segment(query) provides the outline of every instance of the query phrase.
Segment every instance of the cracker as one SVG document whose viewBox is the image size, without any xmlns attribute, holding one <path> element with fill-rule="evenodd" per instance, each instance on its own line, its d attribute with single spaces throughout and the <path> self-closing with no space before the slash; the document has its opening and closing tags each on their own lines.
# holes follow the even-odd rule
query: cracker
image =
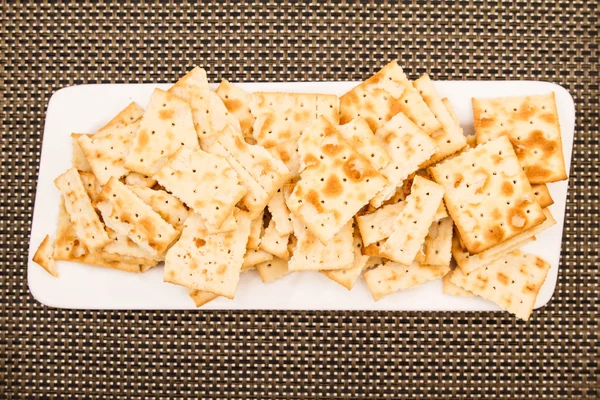
<svg viewBox="0 0 600 400">
<path fill-rule="evenodd" d="M 141 257 L 136 257 L 113 253 L 108 252 L 103 249 L 103 250 L 96 252 L 97 255 L 107 262 L 125 263 L 138 266 L 140 268 L 136 268 L 135 272 L 144 272 L 158 265 L 159 260 L 148 258 Z"/>
<path fill-rule="evenodd" d="M 267 252 L 260 250 L 254 250 L 250 249 L 245 252 L 242 266 L 242 270 L 248 269 L 250 267 L 254 267 L 261 263 L 263 263 L 271 260 L 275 257 L 273 255 Z"/>
<path fill-rule="evenodd" d="M 156 180 L 152 179 L 152 178 L 145 175 L 134 172 L 129 172 L 125 177 L 125 184 L 131 186 L 142 186 L 150 188 L 154 187 L 156 184 Z"/>
<path fill-rule="evenodd" d="M 474 255 L 467 252 L 460 244 L 458 235 L 454 236 L 452 251 L 454 258 L 461 269 L 463 273 L 467 274 L 488 264 L 498 258 L 503 256 L 512 251 L 521 247 L 526 243 L 535 240 L 536 235 L 557 223 L 548 209 L 544 209 L 544 213 L 546 220 L 541 224 L 519 234 L 503 242 L 480 253 Z"/>
<path fill-rule="evenodd" d="M 247 244 L 247 249 L 258 250 L 263 232 L 263 218 L 264 214 L 262 211 L 258 216 L 251 221 L 250 233 Z"/>
<path fill-rule="evenodd" d="M 448 110 L 433 85 L 428 75 L 426 74 L 413 82 L 413 86 L 418 90 L 427 105 L 435 115 L 437 119 L 441 124 L 441 128 L 429 134 L 435 142 L 438 149 L 433 156 L 421 166 L 431 165 L 463 149 L 466 145 L 466 140 L 463 131 L 461 127 Z"/>
<path fill-rule="evenodd" d="M 166 221 L 176 229 L 181 230 L 188 215 L 188 211 L 184 204 L 179 199 L 163 190 L 155 190 L 142 186 L 130 186 L 130 188 L 142 201 L 148 205 Z M 235 226 L 231 229 L 235 229 Z"/>
<path fill-rule="evenodd" d="M 530 185 L 519 164 L 511 144 L 507 137 L 503 136 L 467 151 L 430 169 L 433 179 L 446 189 L 444 200 L 449 213 L 458 229 L 461 239 L 471 254 L 482 252 L 506 240 L 543 222 L 546 218 L 534 195 Z"/>
<path fill-rule="evenodd" d="M 353 266 L 354 259 L 353 236 L 353 230 L 351 221 L 345 224 L 342 228 L 326 245 L 319 241 L 315 235 L 305 226 L 301 220 L 292 214 L 292 219 L 295 235 L 297 242 L 294 253 L 290 259 L 288 265 L 289 271 L 323 270 L 348 269 Z"/>
<path fill-rule="evenodd" d="M 55 185 L 61 192 L 65 200 L 65 207 L 68 213 L 74 229 L 77 235 L 85 246 L 91 250 L 95 250 L 100 249 L 111 241 L 93 206 L 78 172 L 75 168 L 71 168 L 54 180 Z"/>
<path fill-rule="evenodd" d="M 258 144 L 266 148 L 273 147 L 288 142 L 295 142 L 304 130 L 321 116 L 335 124 L 339 123 L 339 118 L 336 112 L 338 101 L 337 96 L 333 95 L 297 93 L 254 92 L 250 104 L 251 112 L 256 118 L 253 128 L 253 135 Z"/>
<path fill-rule="evenodd" d="M 389 237 L 393 231 L 395 218 L 403 209 L 406 203 L 402 201 L 398 203 L 386 205 L 369 214 L 358 216 L 356 218 L 357 223 L 364 245 L 369 246 L 372 244 L 385 239 Z"/>
<path fill-rule="evenodd" d="M 101 136 L 106 132 L 111 130 L 118 129 L 123 127 L 134 123 L 139 120 L 143 115 L 144 111 L 137 103 L 133 102 L 126 107 L 122 110 L 112 119 L 104 126 L 96 132 L 97 136 Z"/>
<path fill-rule="evenodd" d="M 218 95 L 209 89 L 206 73 L 202 68 L 196 67 L 178 81 L 174 86 L 169 89 L 169 92 L 186 101 L 191 107 L 196 134 L 201 141 L 202 147 L 211 143 L 222 131 L 228 124 L 232 125 L 236 131 L 241 133 L 241 128 L 238 119 L 231 113 L 227 109 Z"/>
<path fill-rule="evenodd" d="M 298 146 L 297 140 L 289 140 L 291 141 L 284 142 L 268 148 L 267 149 L 272 156 L 282 161 L 290 172 L 291 176 L 296 176 L 299 174 L 300 164 L 298 152 Z"/>
<path fill-rule="evenodd" d="M 449 265 L 452 257 L 452 251 L 453 223 L 451 218 L 447 217 L 440 220 L 433 222 L 429 228 L 429 231 L 423 244 L 424 259 L 423 263 L 427 265 L 441 265 L 445 266 Z"/>
<path fill-rule="evenodd" d="M 338 270 L 320 271 L 327 277 L 343 286 L 349 290 L 352 290 L 357 279 L 358 279 L 370 258 L 368 255 L 362 255 L 362 241 L 359 232 L 355 229 L 353 245 L 354 245 L 354 261 L 351 268 L 348 269 Z"/>
<path fill-rule="evenodd" d="M 444 98 L 441 100 L 448 113 L 452 119 L 456 124 L 460 125 L 460 123 L 457 115 L 449 99 L 448 98 Z M 467 143 L 468 141 L 469 135 L 468 137 L 467 135 Z M 474 135 L 471 135 L 472 138 L 474 138 Z"/>
<path fill-rule="evenodd" d="M 567 179 L 563 153 L 560 127 L 554 92 L 546 95 L 481 99 L 472 99 L 475 129 L 478 145 L 502 136 L 507 136 L 513 145 L 520 164 L 523 168 L 527 177 L 532 184 L 555 182 Z"/>
<path fill-rule="evenodd" d="M 359 117 L 343 125 L 338 126 L 337 129 L 343 138 L 360 154 L 370 162 L 375 169 L 380 170 L 388 165 L 392 160 L 385 148 L 379 137 L 376 136 L 370 128 L 368 123 L 363 118 Z"/>
<path fill-rule="evenodd" d="M 410 194 L 405 201 L 406 204 L 394 220 L 392 233 L 381 247 L 380 252 L 387 258 L 393 261 L 406 265 L 412 264 L 427 235 L 443 197 L 444 189 L 439 185 L 426 179 L 416 176 L 413 181 Z"/>
<path fill-rule="evenodd" d="M 466 135 L 466 140 L 468 148 L 473 148 L 477 146 L 477 144 L 476 135 L 468 135 L 467 137 Z"/>
<path fill-rule="evenodd" d="M 54 243 L 51 239 L 49 235 L 46 235 L 37 250 L 33 257 L 33 261 L 39 265 L 43 268 L 50 274 L 55 277 L 59 277 L 58 269 L 53 256 L 54 250 Z"/>
<path fill-rule="evenodd" d="M 198 290 L 190 289 L 188 289 L 188 294 L 190 297 L 194 302 L 196 306 L 196 307 L 200 307 L 205 304 L 215 299 L 219 296 L 210 292 Z"/>
<path fill-rule="evenodd" d="M 362 253 L 362 254 L 372 256 L 370 257 L 375 257 L 380 258 L 384 257 L 380 250 L 384 242 L 383 240 L 373 243 L 368 246 L 363 246 Z"/>
<path fill-rule="evenodd" d="M 237 223 L 236 216 L 240 209 L 235 207 L 225 220 L 220 226 L 211 225 L 204 221 L 207 232 L 211 234 L 217 233 L 221 233 L 231 231 L 237 229 Z"/>
<path fill-rule="evenodd" d="M 365 271 L 369 269 L 371 269 L 383 264 L 384 262 L 384 260 L 382 258 L 374 256 L 369 256 L 369 258 L 367 261 L 363 270 Z"/>
<path fill-rule="evenodd" d="M 125 234 L 119 234 L 112 230 L 109 230 L 109 236 L 112 241 L 102 249 L 103 257 L 109 260 L 115 260 L 119 259 L 123 260 L 127 259 L 127 262 L 134 262 L 131 260 L 135 259 L 135 263 L 153 266 L 164 259 L 164 255 L 154 255 L 143 249 L 134 242 Z"/>
<path fill-rule="evenodd" d="M 461 297 L 474 297 L 475 295 L 471 292 L 460 287 L 450 282 L 450 278 L 452 274 L 452 272 L 447 273 L 442 279 L 443 283 L 443 294 Z"/>
<path fill-rule="evenodd" d="M 276 231 L 281 235 L 288 235 L 293 233 L 293 227 L 289 210 L 286 203 L 286 196 L 284 196 L 284 192 L 283 187 L 272 197 L 268 205 L 268 209 L 271 215 L 272 221 L 274 221 Z"/>
<path fill-rule="evenodd" d="M 397 291 L 418 286 L 428 281 L 440 278 L 447 274 L 451 270 L 451 266 L 436 266 L 424 265 L 414 262 L 408 266 L 393 262 L 388 261 L 381 265 L 367 271 L 363 275 L 368 288 L 371 293 L 374 300 L 378 300 L 383 297 Z"/>
<path fill-rule="evenodd" d="M 109 254 L 102 251 L 91 251 L 87 249 L 78 237 L 65 207 L 64 197 L 61 196 L 61 200 L 59 210 L 54 252 L 53 257 L 55 260 L 70 261 L 103 267 L 111 268 L 135 273 L 140 272 L 141 265 L 120 261 L 122 260 L 107 260 L 104 255 Z"/>
<path fill-rule="evenodd" d="M 90 135 L 73 133 L 71 134 L 72 140 L 72 164 L 78 171 L 91 172 L 91 168 L 82 150 L 78 143 L 78 139 L 82 136 L 88 136 Z"/>
<path fill-rule="evenodd" d="M 269 261 L 266 261 L 257 265 L 256 268 L 263 283 L 269 283 L 281 278 L 286 275 L 290 272 L 288 268 L 288 261 L 276 257 Z"/>
<path fill-rule="evenodd" d="M 351 90 L 340 98 L 340 122 L 344 124 L 357 117 L 364 117 L 374 132 L 399 112 L 403 112 L 428 134 L 439 129 L 440 125 L 419 94 L 412 86 L 402 69 L 396 61 L 392 61 L 373 76 Z"/>
<path fill-rule="evenodd" d="M 281 235 L 277 230 L 275 226 L 275 221 L 271 219 L 261 238 L 261 240 L 259 248 L 262 250 L 272 254 L 276 256 L 281 259 L 288 260 L 290 256 L 289 254 L 288 247 L 289 234 Z"/>
<path fill-rule="evenodd" d="M 310 140 L 301 139 L 299 151 L 306 167 L 301 173 L 300 179 L 289 198 L 287 203 L 291 212 L 301 218 L 303 222 L 321 242 L 326 243 L 377 193 L 385 186 L 388 182 L 369 162 L 352 148 L 326 119 L 320 118 L 318 122 L 305 131 L 304 136 L 310 136 Z M 312 138 L 321 138 L 320 143 L 316 145 Z"/>
<path fill-rule="evenodd" d="M 206 148 L 211 154 L 223 157 L 239 178 L 240 185 L 244 188 L 245 192 L 240 202 L 240 204 L 250 212 L 252 219 L 264 210 L 270 199 L 270 195 L 251 175 L 241 162 L 230 154 L 216 139 Z"/>
<path fill-rule="evenodd" d="M 532 185 L 532 189 L 535 196 L 538 202 L 542 208 L 548 207 L 554 203 L 548 188 L 546 184 L 536 184 Z"/>
<path fill-rule="evenodd" d="M 140 247 L 153 256 L 161 255 L 180 233 L 134 193 L 130 188 L 114 178 L 111 178 L 95 201 L 95 205 L 100 212 L 107 227 L 112 229 L 120 235 L 126 235 Z"/>
<path fill-rule="evenodd" d="M 436 213 L 434 217 L 434 221 L 438 221 L 444 218 L 448 217 L 448 214 L 445 206 L 443 202 L 442 202 Z"/>
<path fill-rule="evenodd" d="M 91 201 L 93 202 L 102 190 L 102 187 L 98 181 L 93 173 L 89 172 L 80 171 L 79 174 L 85 189 Z"/>
<path fill-rule="evenodd" d="M 541 258 L 532 254 L 527 254 L 515 249 L 514 251 L 480 269 L 465 276 L 460 269 L 455 269 L 449 278 L 450 282 L 483 298 L 491 301 L 523 320 L 528 320 L 532 312 L 538 294 L 551 267 L 549 263 Z"/>
<path fill-rule="evenodd" d="M 231 161 L 236 160 L 251 177 L 266 192 L 267 202 L 276 193 L 291 176 L 289 171 L 283 162 L 273 156 L 261 146 L 257 145 L 251 145 L 245 142 L 241 136 L 236 133 L 229 124 L 213 143 L 222 145 L 216 153 L 225 156 L 232 166 L 234 165 Z M 266 205 L 266 203 L 257 204 L 262 211 Z M 208 151 L 212 151 L 215 146 L 207 146 Z M 222 148 L 226 151 L 223 155 Z"/>
<path fill-rule="evenodd" d="M 111 129 L 106 131 L 101 136 L 93 135 L 81 135 L 77 141 L 91 168 L 91 169 L 101 185 L 106 184 L 111 177 L 120 178 L 130 172 L 125 166 L 125 157 L 129 152 L 132 142 L 135 137 L 140 125 L 140 121 L 118 128 Z"/>
<path fill-rule="evenodd" d="M 221 225 L 232 212 L 236 204 L 246 194 L 246 189 L 240 185 L 238 176 L 223 156 L 206 153 L 202 150 L 192 151 L 186 148 L 181 148 L 153 177 L 172 194 L 181 200 L 190 208 L 196 212 L 209 224 L 216 227 Z"/>
<path fill-rule="evenodd" d="M 180 147 L 195 150 L 199 149 L 198 139 L 195 132 L 190 106 L 184 101 L 172 94 L 155 88 L 148 107 L 142 118 L 139 128 L 133 141 L 132 147 L 125 160 L 125 167 L 129 170 L 150 176 L 156 173 Z"/>
<path fill-rule="evenodd" d="M 191 215 L 186 221 L 180 240 L 171 247 L 166 256 L 164 272 L 164 281 L 197 290 L 206 291 L 232 299 L 238 283 L 249 234 L 251 220 L 247 213 L 240 212 L 237 217 L 238 228 L 234 231 L 215 234 L 209 234 L 206 230 L 202 218 L 196 214 Z"/>
<path fill-rule="evenodd" d="M 252 94 L 231 83 L 224 78 L 215 92 L 223 102 L 228 111 L 234 115 L 238 119 L 242 133 L 245 138 L 252 138 L 252 134 L 253 124 L 255 119 L 250 110 L 250 102 L 252 98 Z"/>
<path fill-rule="evenodd" d="M 385 149 L 391 156 L 391 162 L 380 172 L 391 182 L 371 200 L 371 204 L 379 208 L 383 202 L 393 196 L 397 187 L 402 185 L 402 183 L 411 174 L 418 170 L 421 165 L 433 155 L 437 148 L 435 142 L 422 130 L 410 120 L 404 113 L 399 113 L 392 118 L 376 132 L 377 137 L 381 140 Z"/>
</svg>

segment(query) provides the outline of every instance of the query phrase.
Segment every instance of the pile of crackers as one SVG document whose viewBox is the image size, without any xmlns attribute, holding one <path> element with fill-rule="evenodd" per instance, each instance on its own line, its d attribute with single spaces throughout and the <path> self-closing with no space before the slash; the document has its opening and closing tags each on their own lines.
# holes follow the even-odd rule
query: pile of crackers
<svg viewBox="0 0 600 400">
<path fill-rule="evenodd" d="M 375 299 L 443 277 L 445 293 L 460 296 L 478 296 L 492 301 L 519 317 L 527 320 L 551 265 L 539 257 L 521 252 L 519 248 L 555 222 L 547 207 L 553 203 L 546 184 L 566 179 L 557 109 L 553 94 L 510 98 L 473 99 L 475 134 L 466 138 L 449 101 L 440 97 L 427 74 L 411 82 L 395 60 L 341 97 L 328 94 L 247 92 L 223 79 L 216 92 L 211 90 L 204 70 L 196 67 L 166 91 L 155 89 L 145 110 L 134 102 L 94 134 L 73 133 L 73 166 L 54 180 L 61 195 L 57 232 L 53 241 L 47 235 L 33 259 L 54 276 L 59 276 L 55 260 L 70 261 L 140 273 L 164 264 L 164 281 L 186 288 L 198 307 L 220 296 L 233 299 L 241 274 L 255 269 L 266 284 L 292 273 L 318 271 L 350 290 L 361 276 Z"/>
</svg>

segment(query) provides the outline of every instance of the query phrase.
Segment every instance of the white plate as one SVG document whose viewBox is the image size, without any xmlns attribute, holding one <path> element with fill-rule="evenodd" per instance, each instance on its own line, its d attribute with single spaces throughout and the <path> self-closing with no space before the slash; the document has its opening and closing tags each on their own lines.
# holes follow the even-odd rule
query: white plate
<svg viewBox="0 0 600 400">
<path fill-rule="evenodd" d="M 47 112 L 29 252 L 28 283 L 32 294 L 40 302 L 51 307 L 94 309 L 191 309 L 195 308 L 185 289 L 162 281 L 162 268 L 156 268 L 145 274 L 133 274 L 115 270 L 59 261 L 60 278 L 54 278 L 31 260 L 38 246 L 46 234 L 53 236 L 56 228 L 60 195 L 52 180 L 71 166 L 71 132 L 94 132 L 133 100 L 145 107 L 155 86 L 167 90 L 168 84 L 116 84 L 111 85 L 85 85 L 65 88 L 56 92 L 50 100 Z M 442 294 L 442 280 L 433 281 L 416 288 L 396 293 L 374 302 L 361 278 L 350 292 L 317 272 L 307 272 L 291 274 L 271 284 L 263 284 L 255 271 L 242 275 L 234 300 L 220 298 L 207 304 L 203 309 L 377 310 L 470 311 L 498 311 L 498 306 L 482 299 L 453 297 Z M 439 81 L 434 84 L 441 95 L 450 98 L 466 134 L 473 133 L 471 98 L 541 94 L 555 91 L 561 126 L 565 160 L 568 172 L 571 160 L 575 115 L 573 100 L 568 92 L 560 86 L 544 82 L 514 81 L 492 81 L 486 82 L 464 81 Z M 536 302 L 536 309 L 549 301 L 555 288 L 559 266 L 562 232 L 568 183 L 565 181 L 548 185 L 555 204 L 549 208 L 557 221 L 555 226 L 540 234 L 537 241 L 525 246 L 523 250 L 540 255 L 551 263 L 551 269 Z M 342 94 L 354 86 L 357 82 L 297 82 L 293 83 L 250 83 L 239 85 L 249 91 L 279 91 Z"/>
</svg>

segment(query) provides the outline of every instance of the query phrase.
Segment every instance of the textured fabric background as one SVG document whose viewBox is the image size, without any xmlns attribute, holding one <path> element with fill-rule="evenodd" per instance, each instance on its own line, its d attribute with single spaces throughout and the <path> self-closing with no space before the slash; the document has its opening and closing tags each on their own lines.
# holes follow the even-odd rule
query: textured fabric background
<svg viewBox="0 0 600 400">
<path fill-rule="evenodd" d="M 456 2 L 414 2 L 356 5 L 352 2 L 303 4 L 295 2 L 242 3 L 220 2 L 202 5 L 122 5 L 40 2 L 27 5 L 3 1 L 0 10 L 0 91 L 2 148 L 0 214 L 0 398 L 202 398 L 478 398 L 599 398 L 599 357 L 598 152 L 599 98 L 598 75 L 598 5 L 596 1 L 468 1 Z M 27 252 L 46 107 L 53 92 L 65 86 L 86 83 L 171 82 L 196 64 L 205 67 L 213 80 L 225 77 L 234 81 L 323 80 L 356 80 L 365 78 L 396 57 L 412 78 L 427 70 L 434 79 L 533 79 L 555 82 L 570 90 L 577 104 L 577 125 L 559 280 L 553 300 L 524 324 L 504 313 L 329 312 L 209 312 L 71 311 L 46 308 L 32 299 L 26 281 Z"/>
</svg>

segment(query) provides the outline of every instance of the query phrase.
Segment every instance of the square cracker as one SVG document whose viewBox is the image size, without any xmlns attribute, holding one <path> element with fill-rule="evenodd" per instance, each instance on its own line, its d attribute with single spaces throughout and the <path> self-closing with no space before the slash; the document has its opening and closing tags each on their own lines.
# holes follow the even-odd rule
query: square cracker
<svg viewBox="0 0 600 400">
<path fill-rule="evenodd" d="M 532 185 L 532 189 L 535 196 L 538 202 L 542 208 L 548 207 L 554 203 L 548 188 L 546 184 L 536 184 Z"/>
<path fill-rule="evenodd" d="M 406 115 L 400 112 L 391 119 L 376 132 L 377 137 L 381 140 L 385 149 L 391 156 L 391 162 L 380 172 L 391 182 L 371 200 L 371 204 L 376 207 L 380 207 L 382 203 L 394 195 L 396 188 L 411 174 L 418 170 L 420 166 L 432 156 L 436 151 L 437 147 L 435 141 L 410 120 Z"/>
<path fill-rule="evenodd" d="M 464 274 L 468 274 L 475 270 L 484 266 L 514 250 L 518 249 L 526 243 L 535 240 L 535 235 L 553 226 L 556 222 L 552 215 L 548 209 L 543 209 L 546 220 L 542 223 L 526 231 L 522 232 L 503 242 L 480 253 L 474 255 L 470 254 L 466 250 L 462 248 L 458 235 L 454 236 L 452 247 L 452 252 L 455 260 Z"/>
<path fill-rule="evenodd" d="M 238 162 L 251 177 L 266 192 L 267 202 L 276 193 L 291 176 L 289 171 L 283 162 L 273 156 L 261 146 L 248 144 L 244 140 L 229 124 L 216 139 L 213 144 L 220 144 L 219 150 L 225 149 L 225 155 L 222 150 L 215 153 L 225 156 L 228 161 L 234 160 Z M 211 152 L 215 146 L 208 145 L 207 150 Z M 263 210 L 267 203 L 260 204 L 260 208 Z"/>
<path fill-rule="evenodd" d="M 58 216 L 58 221 L 53 258 L 57 260 L 77 262 L 92 265 L 116 269 L 135 273 L 140 272 L 141 264 L 126 262 L 122 258 L 116 259 L 110 259 L 110 253 L 98 250 L 92 251 L 85 247 L 77 235 L 65 207 L 64 197 L 61 197 Z"/>
<path fill-rule="evenodd" d="M 444 194 L 444 189 L 440 185 L 416 175 L 411 188 L 411 192 L 405 201 L 405 205 L 394 220 L 392 232 L 380 249 L 380 253 L 385 257 L 391 260 L 405 265 L 409 265 L 413 262 L 423 243 L 428 233 Z"/>
<path fill-rule="evenodd" d="M 337 129 L 344 139 L 360 154 L 369 161 L 376 170 L 380 170 L 388 165 L 392 159 L 380 139 L 373 133 L 365 119 L 359 117 L 343 125 L 339 125 Z"/>
<path fill-rule="evenodd" d="M 281 278 L 286 275 L 290 272 L 288 268 L 288 261 L 276 257 L 271 260 L 258 264 L 256 267 L 260 277 L 263 283 L 268 283 L 276 280 Z"/>
<path fill-rule="evenodd" d="M 396 61 L 392 61 L 371 77 L 345 94 L 340 99 L 340 122 L 344 124 L 357 117 L 364 117 L 374 132 L 399 112 L 403 112 L 424 131 L 429 134 L 439 129 L 440 125 L 419 94 L 412 86 L 402 69 Z"/>
<path fill-rule="evenodd" d="M 434 221 L 429 228 L 429 231 L 423 244 L 424 260 L 423 264 L 430 265 L 445 266 L 450 265 L 452 254 L 453 222 L 451 218 L 447 217 L 437 221 Z"/>
<path fill-rule="evenodd" d="M 202 218 L 196 214 L 188 217 L 179 241 L 169 249 L 166 256 L 164 274 L 164 281 L 197 290 L 206 291 L 229 298 L 233 298 L 238 283 L 249 234 L 251 220 L 247 213 L 239 212 L 237 218 L 238 229 L 232 231 L 215 234 L 209 234 L 206 230 Z"/>
<path fill-rule="evenodd" d="M 201 150 L 193 151 L 182 147 L 153 177 L 168 191 L 181 200 L 190 208 L 199 214 L 205 222 L 215 227 L 220 226 L 232 212 L 236 204 L 246 194 L 246 189 L 240 185 L 238 175 L 230 166 L 226 159 L 221 156 L 207 153 Z"/>
<path fill-rule="evenodd" d="M 75 168 L 71 168 L 54 180 L 55 185 L 61 192 L 65 200 L 65 206 L 74 229 L 77 235 L 85 246 L 91 250 L 96 250 L 100 249 L 110 242 L 108 235 L 104 228 L 104 226 L 96 212 L 88 195 L 81 178 L 78 172 Z"/>
<path fill-rule="evenodd" d="M 418 286 L 428 281 L 440 278 L 444 276 L 451 270 L 451 266 L 436 266 L 424 265 L 414 262 L 408 266 L 393 262 L 388 261 L 383 264 L 364 273 L 364 278 L 368 288 L 371 293 L 374 300 L 378 300 L 383 297 L 397 291 Z"/>
<path fill-rule="evenodd" d="M 92 171 L 101 185 L 106 184 L 111 177 L 120 178 L 130 172 L 125 166 L 125 157 L 129 152 L 132 144 L 140 125 L 139 121 L 119 128 L 108 129 L 101 135 L 96 134 L 92 135 L 82 135 L 78 137 L 77 141 Z"/>
<path fill-rule="evenodd" d="M 456 157 L 436 165 L 429 169 L 435 181 L 445 188 L 444 200 L 449 213 L 458 229 L 461 239 L 471 254 L 482 252 L 506 240 L 543 222 L 546 218 L 534 195 L 528 180 L 520 166 L 508 137 L 504 136 L 464 152 Z"/>
<path fill-rule="evenodd" d="M 554 92 L 546 95 L 481 99 L 472 99 L 476 135 L 478 144 L 503 136 L 507 136 L 513 145 L 520 164 L 523 168 L 527 177 L 532 184 L 555 182 L 567 179 L 562 146 L 561 133 Z"/>
<path fill-rule="evenodd" d="M 82 136 L 90 136 L 86 134 L 71 133 L 72 141 L 72 165 L 79 171 L 88 172 L 92 171 L 90 166 L 81 148 L 78 143 L 78 139 Z"/>
<path fill-rule="evenodd" d="M 297 241 L 296 247 L 292 256 L 289 261 L 288 266 L 290 271 L 324 270 L 347 269 L 352 268 L 354 260 L 353 233 L 352 222 L 350 221 L 344 225 L 340 231 L 325 245 L 306 227 L 300 219 L 292 215 L 292 220 Z"/>
<path fill-rule="evenodd" d="M 253 138 L 252 134 L 253 124 L 255 119 L 250 110 L 250 102 L 252 98 L 252 94 L 231 83 L 225 79 L 223 79 L 216 91 L 217 96 L 221 99 L 228 111 L 234 115 L 238 119 L 242 133 L 245 138 Z"/>
<path fill-rule="evenodd" d="M 321 242 L 326 243 L 378 192 L 385 186 L 388 182 L 369 162 L 352 148 L 326 119 L 320 118 L 318 122 L 305 131 L 299 142 L 299 152 L 306 168 L 301 172 L 300 178 L 287 202 L 289 210 L 301 219 L 304 223 Z"/>
<path fill-rule="evenodd" d="M 161 255 L 177 237 L 180 233 L 134 193 L 131 188 L 112 177 L 103 188 L 95 203 L 103 218 L 107 227 L 111 228 L 120 235 L 126 235 L 140 247 L 153 256 Z"/>
<path fill-rule="evenodd" d="M 205 70 L 196 66 L 168 90 L 169 92 L 186 101 L 191 107 L 195 131 L 201 142 L 202 148 L 206 145 L 210 144 L 222 131 L 228 124 L 232 125 L 237 132 L 242 133 L 240 123 L 233 113 L 230 113 L 217 94 L 210 90 Z"/>
<path fill-rule="evenodd" d="M 155 190 L 142 186 L 130 186 L 130 189 L 166 221 L 176 229 L 181 230 L 188 215 L 188 210 L 183 203 L 179 199 L 163 190 Z"/>
<path fill-rule="evenodd" d="M 483 298 L 491 301 L 523 320 L 528 320 L 532 312 L 538 294 L 550 269 L 550 264 L 539 256 L 524 253 L 519 250 L 514 251 L 480 269 L 465 276 L 459 268 L 455 269 L 449 278 L 450 282 Z"/>
<path fill-rule="evenodd" d="M 151 176 L 158 171 L 177 150 L 182 147 L 192 150 L 199 149 L 198 139 L 195 132 L 190 106 L 184 101 L 172 94 L 155 88 L 150 101 L 148 108 L 144 114 L 130 150 L 125 160 L 125 167 L 131 171 L 137 172 L 147 176 Z"/>
<path fill-rule="evenodd" d="M 39 246 L 35 254 L 34 253 L 33 261 L 42 267 L 50 274 L 55 277 L 59 277 L 59 273 L 53 256 L 54 250 L 54 244 L 49 235 L 47 234 Z"/>
<path fill-rule="evenodd" d="M 434 87 L 428 75 L 425 74 L 421 77 L 413 82 L 413 86 L 418 90 L 427 105 L 435 115 L 437 119 L 441 124 L 441 129 L 437 130 L 430 134 L 431 138 L 436 142 L 437 150 L 433 156 L 421 166 L 431 165 L 463 149 L 467 144 L 462 128 L 449 111 Z"/>
<path fill-rule="evenodd" d="M 253 128 L 253 136 L 258 144 L 266 148 L 273 147 L 288 142 L 294 143 L 304 130 L 321 116 L 335 124 L 339 123 L 338 108 L 338 98 L 334 95 L 297 93 L 254 92 L 250 104 L 251 112 L 256 118 Z"/>
<path fill-rule="evenodd" d="M 353 245 L 354 245 L 354 261 L 352 267 L 348 269 L 321 271 L 324 275 L 343 286 L 349 290 L 352 290 L 357 280 L 361 274 L 370 258 L 370 256 L 362 254 L 362 241 L 359 233 L 357 229 L 355 229 Z"/>
</svg>

